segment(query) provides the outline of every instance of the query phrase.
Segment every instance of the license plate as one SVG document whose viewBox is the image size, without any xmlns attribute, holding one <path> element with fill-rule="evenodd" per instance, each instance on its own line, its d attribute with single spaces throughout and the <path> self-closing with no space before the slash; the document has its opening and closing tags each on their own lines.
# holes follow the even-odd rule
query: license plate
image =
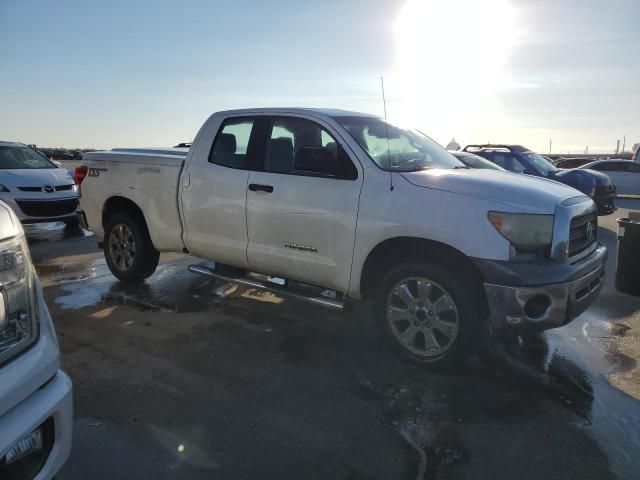
<svg viewBox="0 0 640 480">
<path fill-rule="evenodd" d="M 43 437 L 41 429 L 37 429 L 28 436 L 17 443 L 8 451 L 4 458 L 7 465 L 8 465 L 34 452 L 41 450 L 43 446 Z"/>
</svg>

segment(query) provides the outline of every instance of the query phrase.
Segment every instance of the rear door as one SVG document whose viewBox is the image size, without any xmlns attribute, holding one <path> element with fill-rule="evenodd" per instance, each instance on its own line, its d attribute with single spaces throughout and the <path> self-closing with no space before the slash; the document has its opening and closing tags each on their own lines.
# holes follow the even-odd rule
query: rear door
<svg viewBox="0 0 640 480">
<path fill-rule="evenodd" d="M 358 162 L 340 147 L 341 138 L 328 124 L 302 116 L 279 116 L 271 118 L 265 135 L 263 164 L 249 173 L 247 196 L 247 224 L 249 240 L 247 253 L 249 266 L 253 270 L 317 284 L 345 292 L 349 284 L 355 236 L 359 196 L 362 183 L 362 171 Z M 353 171 L 351 178 L 339 178 L 331 171 L 320 174 L 299 169 L 301 158 L 309 152 L 315 152 L 322 156 L 338 155 Z"/>
<path fill-rule="evenodd" d="M 182 197 L 182 209 L 185 226 L 185 242 L 191 253 L 197 256 L 238 267 L 247 267 L 246 247 L 248 241 L 246 219 L 246 196 L 249 172 L 247 167 L 254 155 L 255 135 L 259 116 L 241 116 L 225 118 L 217 129 L 209 134 L 214 138 L 203 138 L 198 141 L 207 143 L 208 149 L 197 153 L 198 157 L 192 160 L 187 173 L 189 177 L 187 185 L 183 184 Z"/>
</svg>

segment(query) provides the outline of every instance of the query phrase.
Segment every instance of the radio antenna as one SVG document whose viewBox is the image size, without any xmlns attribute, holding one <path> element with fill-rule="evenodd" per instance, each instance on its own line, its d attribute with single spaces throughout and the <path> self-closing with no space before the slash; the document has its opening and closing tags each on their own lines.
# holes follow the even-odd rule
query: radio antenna
<svg viewBox="0 0 640 480">
<path fill-rule="evenodd" d="M 390 187 L 390 191 L 394 190 L 392 170 L 391 169 L 391 158 L 390 153 L 389 138 L 387 118 L 387 114 L 385 93 L 384 84 L 384 79 L 381 75 L 381 85 L 383 105 L 384 113 L 385 126 L 387 149 L 388 167 L 389 171 Z"/>
</svg>

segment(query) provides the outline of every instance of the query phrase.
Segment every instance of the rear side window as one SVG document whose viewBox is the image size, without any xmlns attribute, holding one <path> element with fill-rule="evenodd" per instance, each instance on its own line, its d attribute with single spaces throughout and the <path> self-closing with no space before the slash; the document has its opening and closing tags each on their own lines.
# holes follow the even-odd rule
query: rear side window
<svg viewBox="0 0 640 480">
<path fill-rule="evenodd" d="M 209 157 L 209 162 L 228 167 L 240 169 L 245 168 L 246 164 L 246 158 L 254 122 L 254 118 L 235 118 L 224 121 L 214 141 Z"/>
<path fill-rule="evenodd" d="M 523 173 L 527 168 L 513 155 L 509 153 L 495 152 L 490 152 L 484 153 L 483 151 L 482 155 L 497 165 L 509 171 L 519 173 Z"/>
</svg>

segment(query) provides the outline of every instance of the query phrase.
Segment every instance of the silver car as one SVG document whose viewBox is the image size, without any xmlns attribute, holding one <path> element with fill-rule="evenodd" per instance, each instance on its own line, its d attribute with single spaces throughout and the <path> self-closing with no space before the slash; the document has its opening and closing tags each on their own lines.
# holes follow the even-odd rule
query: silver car
<svg viewBox="0 0 640 480">
<path fill-rule="evenodd" d="M 76 211 L 78 207 L 78 189 L 71 174 L 66 170 L 53 163 L 41 154 L 25 145 L 18 143 L 0 141 L 0 199 L 9 205 L 23 224 L 44 222 L 63 221 L 69 226 L 77 226 L 78 222 Z"/>
</svg>

